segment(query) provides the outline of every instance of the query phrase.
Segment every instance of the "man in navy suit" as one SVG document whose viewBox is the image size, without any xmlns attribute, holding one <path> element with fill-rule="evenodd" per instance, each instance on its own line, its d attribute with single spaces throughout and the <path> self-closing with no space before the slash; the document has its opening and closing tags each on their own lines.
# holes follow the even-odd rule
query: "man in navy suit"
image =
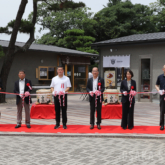
<svg viewBox="0 0 165 165">
<path fill-rule="evenodd" d="M 15 82 L 14 91 L 14 93 L 20 94 L 16 96 L 17 113 L 17 125 L 14 127 L 17 128 L 21 127 L 22 117 L 22 100 L 25 95 L 24 101 L 25 113 L 25 123 L 27 127 L 27 128 L 31 128 L 30 123 L 30 111 L 29 98 L 30 92 L 32 89 L 32 85 L 31 81 L 25 78 L 25 72 L 24 70 L 20 70 L 18 76 L 19 78 L 20 79 Z M 30 103 L 32 102 L 30 98 Z"/>
<path fill-rule="evenodd" d="M 163 70 L 163 74 L 159 75 L 157 79 L 156 84 L 155 86 L 160 95 L 160 127 L 161 125 L 160 130 L 164 130 L 164 122 L 165 106 L 165 64 L 162 69 Z"/>
<path fill-rule="evenodd" d="M 100 127 L 101 121 L 101 113 L 103 97 L 103 94 L 101 94 L 101 96 L 96 95 L 95 93 L 103 93 L 104 91 L 104 79 L 100 77 L 99 76 L 99 72 L 97 67 L 94 67 L 92 70 L 93 77 L 88 79 L 87 86 L 87 92 L 91 93 L 90 94 L 89 96 L 90 108 L 90 125 L 91 123 L 90 129 L 93 129 L 94 128 L 95 116 L 94 117 L 95 113 L 95 108 L 97 111 L 97 128 L 100 129 L 102 128 Z M 95 95 L 97 98 L 97 108 L 95 105 Z M 101 98 L 101 103 L 100 100 L 100 96 Z"/>
</svg>

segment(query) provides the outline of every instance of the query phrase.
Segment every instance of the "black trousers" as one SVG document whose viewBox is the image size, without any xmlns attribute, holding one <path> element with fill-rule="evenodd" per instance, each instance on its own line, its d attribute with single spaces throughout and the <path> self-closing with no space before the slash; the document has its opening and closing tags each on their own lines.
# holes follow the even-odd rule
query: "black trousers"
<svg viewBox="0 0 165 165">
<path fill-rule="evenodd" d="M 130 108 L 130 103 L 128 100 L 126 103 L 122 103 L 122 116 L 121 127 L 123 128 L 127 128 L 127 126 L 128 124 L 128 128 L 133 128 L 134 126 L 134 104 L 133 102 Z"/>
<path fill-rule="evenodd" d="M 102 100 L 100 104 L 100 96 L 97 97 L 97 108 L 95 106 L 95 94 L 92 98 L 91 96 L 90 105 L 90 124 L 93 124 L 94 126 L 95 120 L 95 110 L 97 109 L 97 123 L 95 124 L 100 124 L 101 122 L 101 114 L 102 104 Z"/>
<path fill-rule="evenodd" d="M 165 106 L 165 100 L 164 99 L 165 95 L 163 95 L 161 96 L 160 94 L 160 126 L 164 126 L 164 120 Z"/>
<path fill-rule="evenodd" d="M 56 124 L 60 124 L 60 109 L 62 109 L 62 123 L 65 124 L 67 123 L 67 94 L 65 94 L 65 106 L 63 106 L 63 96 L 59 96 L 61 97 L 61 108 L 60 106 L 59 97 L 57 94 L 56 98 L 54 95 L 55 113 L 56 111 Z"/>
</svg>

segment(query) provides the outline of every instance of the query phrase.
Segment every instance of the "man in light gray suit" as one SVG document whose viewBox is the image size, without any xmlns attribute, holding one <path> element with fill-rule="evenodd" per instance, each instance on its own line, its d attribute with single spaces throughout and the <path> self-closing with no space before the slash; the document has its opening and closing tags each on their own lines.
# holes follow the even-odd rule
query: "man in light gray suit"
<svg viewBox="0 0 165 165">
<path fill-rule="evenodd" d="M 17 125 L 14 127 L 17 128 L 21 127 L 22 117 L 22 102 L 23 96 L 25 96 L 24 101 L 24 105 L 23 105 L 25 108 L 25 123 L 27 127 L 27 128 L 31 128 L 30 123 L 30 110 L 29 99 L 30 91 L 32 90 L 32 86 L 31 81 L 25 78 L 25 72 L 24 70 L 20 70 L 18 75 L 19 79 L 19 80 L 15 82 L 14 91 L 14 93 L 20 94 L 16 96 L 17 112 Z M 30 103 L 32 103 L 31 99 L 30 98 Z"/>
</svg>

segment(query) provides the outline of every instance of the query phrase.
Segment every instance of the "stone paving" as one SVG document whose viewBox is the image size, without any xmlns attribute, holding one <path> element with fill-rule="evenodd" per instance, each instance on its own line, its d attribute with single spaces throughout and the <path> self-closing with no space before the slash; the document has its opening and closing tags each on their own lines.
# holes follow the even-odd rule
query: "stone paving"
<svg viewBox="0 0 165 165">
<path fill-rule="evenodd" d="M 74 135 L 69 134 L 65 135 L 52 134 L 20 133 L 6 133 L 0 132 L 0 165 L 80 165 L 129 165 L 139 165 L 143 164 L 160 165 L 164 165 L 165 159 L 165 144 L 164 142 L 165 136 L 161 135 L 157 136 L 147 135 L 129 135 L 122 134 L 100 135 Z M 82 124 L 85 125 L 89 124 L 89 102 L 80 100 L 78 96 L 68 96 L 69 103 L 68 106 L 68 125 Z M 135 110 L 135 125 L 159 125 L 159 101 L 155 101 L 152 103 L 136 103 Z M 0 104 L 0 110 L 2 114 L 1 116 L 0 123 L 5 124 L 16 124 L 16 110 L 15 99 L 8 99 L 6 104 Z M 55 124 L 54 119 L 48 120 L 36 120 L 32 119 L 30 124 Z M 121 120 L 103 120 L 101 125 L 120 125 Z M 23 124 L 24 122 L 24 111 L 23 113 Z M 35 99 L 33 99 L 34 103 Z"/>
<path fill-rule="evenodd" d="M 165 145 L 164 140 L 158 139 L 138 139 L 116 138 L 100 138 L 78 137 L 52 137 L 18 136 L 0 136 L 0 165 L 102 165 L 140 165 L 144 164 L 159 165 L 164 165 L 165 159 Z"/>
<path fill-rule="evenodd" d="M 80 99 L 80 95 L 69 95 L 68 98 L 68 108 L 67 112 L 68 116 L 68 125 L 88 125 L 89 123 L 90 116 L 89 103 L 88 101 L 83 101 Z M 160 117 L 159 102 L 155 101 L 151 103 L 147 102 L 145 103 L 140 102 L 136 102 L 135 106 L 134 121 L 135 125 L 150 125 L 155 126 L 159 125 L 159 115 Z M 8 99 L 6 104 L 0 104 L 1 117 L 0 122 L 0 123 L 5 124 L 16 124 L 16 112 L 17 112 L 15 103 L 15 99 Z M 31 119 L 31 124 L 55 124 L 55 120 L 53 119 L 46 120 L 44 119 Z M 102 125 L 120 125 L 121 123 L 121 119 L 105 119 L 107 120 L 102 120 Z M 23 109 L 23 122 L 21 123 L 26 123 L 24 122 L 25 117 L 24 119 L 25 114 Z M 33 97 L 33 104 L 36 100 L 35 97 L 34 99 Z"/>
</svg>

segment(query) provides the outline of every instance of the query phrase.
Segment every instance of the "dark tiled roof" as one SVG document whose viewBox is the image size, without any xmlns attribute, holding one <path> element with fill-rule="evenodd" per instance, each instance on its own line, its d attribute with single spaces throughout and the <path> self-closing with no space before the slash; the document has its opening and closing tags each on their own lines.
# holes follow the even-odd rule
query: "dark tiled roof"
<svg viewBox="0 0 165 165">
<path fill-rule="evenodd" d="M 89 56 L 98 56 L 97 54 L 93 54 L 79 51 L 65 48 L 54 46 L 50 45 L 36 44 L 32 44 L 29 49 L 32 50 L 46 51 L 53 52 L 60 54 L 66 55 L 64 54 L 70 55 L 68 54 L 73 55 Z M 8 47 L 9 43 L 9 41 L 1 40 L 0 41 L 0 45 L 3 47 Z M 16 42 L 16 45 L 21 47 L 26 43 L 21 42 Z"/>
<path fill-rule="evenodd" d="M 93 46 L 98 45 L 98 46 L 101 45 L 107 45 L 116 44 L 129 43 L 144 42 L 148 42 L 161 41 L 165 41 L 165 32 L 158 32 L 156 33 L 141 34 L 137 34 L 123 37 L 112 39 L 104 41 L 94 43 L 93 45 L 92 43 Z"/>
</svg>

